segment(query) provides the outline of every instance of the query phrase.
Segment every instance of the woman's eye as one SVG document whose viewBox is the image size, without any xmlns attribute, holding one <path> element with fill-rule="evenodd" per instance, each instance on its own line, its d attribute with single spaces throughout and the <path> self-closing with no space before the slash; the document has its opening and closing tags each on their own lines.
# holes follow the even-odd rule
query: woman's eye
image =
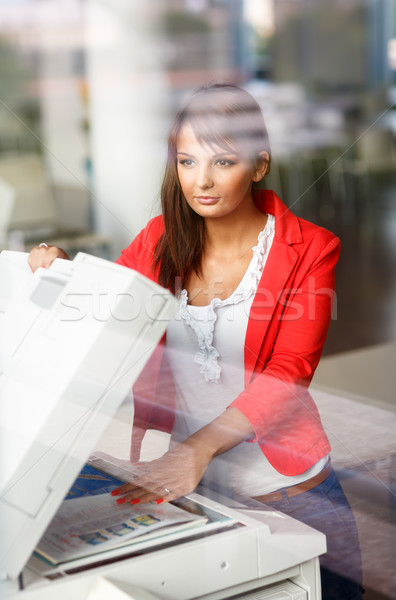
<svg viewBox="0 0 396 600">
<path fill-rule="evenodd" d="M 181 159 L 180 161 L 179 159 L 179 164 L 183 166 L 188 167 L 192 166 L 194 163 L 194 161 L 190 159 Z"/>
<path fill-rule="evenodd" d="M 231 166 L 235 164 L 235 162 L 229 159 L 220 159 L 215 163 L 221 167 L 226 167 Z"/>
</svg>

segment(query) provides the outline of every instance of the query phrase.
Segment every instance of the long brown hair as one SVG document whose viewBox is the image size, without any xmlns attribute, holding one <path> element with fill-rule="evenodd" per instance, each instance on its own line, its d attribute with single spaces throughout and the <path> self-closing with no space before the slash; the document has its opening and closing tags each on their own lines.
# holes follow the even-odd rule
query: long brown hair
<svg viewBox="0 0 396 600">
<path fill-rule="evenodd" d="M 201 259 L 205 241 L 205 220 L 192 210 L 185 199 L 180 185 L 177 170 L 177 139 L 183 125 L 187 122 L 191 125 L 197 140 L 203 144 L 220 147 L 233 152 L 237 150 L 256 165 L 260 152 L 265 151 L 268 155 L 267 173 L 269 172 L 271 152 L 268 135 L 260 107 L 250 94 L 241 88 L 230 84 L 213 83 L 200 88 L 189 98 L 177 113 L 169 133 L 167 163 L 161 190 L 161 202 L 165 231 L 159 240 L 155 250 L 154 265 L 159 268 L 159 283 L 175 292 L 177 279 L 184 281 L 192 270 L 200 272 Z"/>
</svg>

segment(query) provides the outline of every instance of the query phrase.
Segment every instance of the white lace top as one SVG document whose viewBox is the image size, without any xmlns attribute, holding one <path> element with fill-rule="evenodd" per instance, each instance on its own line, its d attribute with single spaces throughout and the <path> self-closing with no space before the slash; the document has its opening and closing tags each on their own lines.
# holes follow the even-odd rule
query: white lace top
<svg viewBox="0 0 396 600">
<path fill-rule="evenodd" d="M 184 439 L 221 414 L 244 388 L 244 344 L 250 309 L 270 251 L 275 232 L 275 220 L 273 215 L 268 215 L 267 225 L 259 235 L 250 264 L 236 290 L 225 301 L 215 297 L 207 306 L 193 306 L 188 304 L 188 295 L 186 289 L 181 292 L 179 311 L 167 329 L 166 352 L 176 386 L 176 418 L 172 437 L 176 440 Z M 287 477 L 280 474 L 271 466 L 256 443 L 243 443 L 213 460 L 206 473 L 206 477 L 223 487 L 250 496 L 264 494 L 288 485 L 293 485 L 310 477 L 320 471 L 326 460 L 321 461 L 301 476 Z"/>
<path fill-rule="evenodd" d="M 182 291 L 180 301 L 180 318 L 193 330 L 196 335 L 199 348 L 193 360 L 200 366 L 199 370 L 207 382 L 213 382 L 217 383 L 221 381 L 221 367 L 219 363 L 219 353 L 213 344 L 214 330 L 219 313 L 227 312 L 228 321 L 235 318 L 235 310 L 232 306 L 243 304 L 243 328 L 239 327 L 245 333 L 251 304 L 264 268 L 274 235 L 274 216 L 269 214 L 266 226 L 259 234 L 257 245 L 253 247 L 253 256 L 245 274 L 235 291 L 225 300 L 214 298 L 206 307 L 188 305 L 188 295 L 186 290 Z M 239 347 L 243 348 L 243 340 Z"/>
</svg>

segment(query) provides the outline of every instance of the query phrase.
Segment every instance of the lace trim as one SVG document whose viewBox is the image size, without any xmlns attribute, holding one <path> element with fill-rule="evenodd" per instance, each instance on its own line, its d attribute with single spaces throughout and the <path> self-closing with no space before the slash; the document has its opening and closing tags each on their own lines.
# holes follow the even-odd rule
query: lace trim
<svg viewBox="0 0 396 600">
<path fill-rule="evenodd" d="M 213 338 L 214 328 L 217 317 L 216 309 L 246 301 L 256 292 L 264 267 L 269 250 L 269 240 L 274 231 L 275 219 L 273 215 L 268 215 L 267 223 L 264 229 L 259 233 L 257 245 L 253 247 L 253 257 L 240 283 L 231 296 L 224 300 L 217 298 L 212 299 L 209 305 L 204 307 L 194 307 L 188 305 L 188 295 L 187 290 L 183 289 L 180 296 L 180 316 L 194 332 L 197 338 L 199 350 L 194 357 L 194 362 L 200 365 L 200 372 L 204 377 L 206 382 L 221 383 L 221 367 L 218 362 L 219 353 L 213 345 Z M 198 315 L 193 314 L 198 311 Z"/>
</svg>

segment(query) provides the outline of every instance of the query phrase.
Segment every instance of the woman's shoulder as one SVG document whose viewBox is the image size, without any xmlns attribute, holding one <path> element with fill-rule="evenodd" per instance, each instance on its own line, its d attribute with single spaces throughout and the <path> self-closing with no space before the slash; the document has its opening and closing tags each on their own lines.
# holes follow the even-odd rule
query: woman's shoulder
<svg viewBox="0 0 396 600">
<path fill-rule="evenodd" d="M 164 230 L 162 215 L 151 218 L 147 224 L 133 240 L 128 247 L 123 250 L 120 257 L 115 261 L 119 264 L 139 270 L 150 267 L 151 269 L 155 248 Z"/>
<path fill-rule="evenodd" d="M 329 267 L 336 264 L 340 255 L 341 245 L 340 239 L 333 233 L 324 227 L 302 218 L 297 217 L 301 232 L 301 244 L 297 244 L 293 246 L 298 253 L 302 264 L 311 268 L 315 265 L 321 264 L 325 264 Z"/>
<path fill-rule="evenodd" d="M 297 216 L 299 222 L 303 238 L 307 242 L 311 241 L 323 244 L 330 243 L 337 244 L 341 243 L 339 239 L 333 232 L 322 226 Z"/>
<path fill-rule="evenodd" d="M 164 231 L 164 226 L 163 219 L 162 215 L 151 218 L 146 225 L 139 233 L 135 238 L 130 245 L 130 247 L 137 246 L 142 246 L 150 252 L 156 246 L 159 239 L 162 235 Z"/>
<path fill-rule="evenodd" d="M 275 218 L 275 233 L 276 237 L 281 239 L 288 244 L 295 245 L 309 245 L 314 244 L 325 245 L 330 244 L 339 245 L 340 241 L 332 232 L 325 228 L 312 222 L 295 215 L 292 208 L 285 205 L 281 199 L 271 190 L 257 190 L 255 193 L 255 201 L 261 211 L 269 214 L 273 214 Z"/>
<path fill-rule="evenodd" d="M 158 215 L 149 220 L 147 224 L 141 231 L 137 236 L 148 238 L 153 238 L 156 242 L 163 233 L 164 231 L 164 224 L 162 215 Z"/>
</svg>

